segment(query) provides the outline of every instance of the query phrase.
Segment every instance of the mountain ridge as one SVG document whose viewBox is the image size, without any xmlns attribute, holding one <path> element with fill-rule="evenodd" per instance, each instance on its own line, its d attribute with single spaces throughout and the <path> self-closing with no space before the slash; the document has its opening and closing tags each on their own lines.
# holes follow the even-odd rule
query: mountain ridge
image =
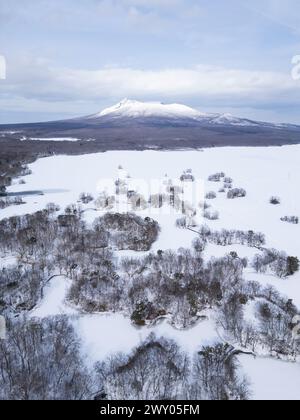
<svg viewBox="0 0 300 420">
<path fill-rule="evenodd" d="M 62 144 L 55 147 L 55 153 L 59 150 L 66 148 L 68 139 L 74 139 L 73 144 L 68 146 L 68 150 L 77 150 L 76 139 L 80 142 L 81 148 L 89 151 L 124 150 L 146 150 L 151 149 L 170 150 L 212 147 L 235 146 L 277 146 L 300 143 L 300 126 L 288 124 L 276 124 L 235 117 L 230 114 L 219 114 L 205 113 L 181 104 L 166 104 L 158 102 L 142 102 L 125 99 L 117 104 L 91 115 L 65 120 L 36 123 L 0 125 L 0 143 L 7 142 L 16 141 L 20 143 L 33 143 L 41 140 L 45 143 L 43 148 L 50 146 L 51 140 L 60 140 Z M 52 151 L 55 146 L 51 146 Z"/>
</svg>

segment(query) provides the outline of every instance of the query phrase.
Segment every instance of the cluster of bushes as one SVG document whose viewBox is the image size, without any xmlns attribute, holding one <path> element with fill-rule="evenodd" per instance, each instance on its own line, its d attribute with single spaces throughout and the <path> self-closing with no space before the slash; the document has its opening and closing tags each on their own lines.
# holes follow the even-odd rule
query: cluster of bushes
<svg viewBox="0 0 300 420">
<path fill-rule="evenodd" d="M 221 173 L 218 173 L 211 175 L 208 177 L 208 181 L 213 182 L 219 182 L 223 179 L 221 178 L 225 178 L 226 174 L 223 172 L 219 172 Z"/>
<path fill-rule="evenodd" d="M 193 170 L 189 169 L 185 171 L 184 172 L 181 176 L 180 179 L 180 181 L 184 182 L 188 181 L 190 182 L 194 182 L 195 180 L 195 178 L 193 174 L 192 175 L 192 171 Z"/>
<path fill-rule="evenodd" d="M 93 196 L 91 194 L 87 193 L 81 193 L 79 199 L 79 201 L 83 203 L 84 204 L 88 204 L 94 200 Z"/>
<path fill-rule="evenodd" d="M 0 199 L 0 209 L 3 209 L 13 205 L 20 205 L 25 204 L 25 203 L 22 198 L 23 197 L 14 197 L 12 198 L 8 197 L 4 199 Z"/>
<path fill-rule="evenodd" d="M 204 210 L 203 217 L 206 219 L 214 221 L 212 220 L 218 220 L 219 218 L 219 212 L 217 211 L 210 211 L 206 210 L 205 212 Z"/>
<path fill-rule="evenodd" d="M 298 224 L 299 222 L 299 217 L 295 216 L 286 216 L 281 218 L 281 221 L 293 224 Z"/>
<path fill-rule="evenodd" d="M 233 184 L 233 179 L 229 177 L 225 177 L 224 180 L 224 189 L 231 189 Z"/>
<path fill-rule="evenodd" d="M 235 189 L 230 189 L 227 194 L 227 198 L 229 199 L 233 199 L 237 198 L 246 197 L 247 193 L 246 194 L 246 190 L 239 188 L 233 188 Z"/>
<path fill-rule="evenodd" d="M 205 198 L 210 200 L 215 199 L 217 198 L 217 194 L 215 192 L 211 191 L 212 192 L 208 192 L 205 197 Z"/>
</svg>

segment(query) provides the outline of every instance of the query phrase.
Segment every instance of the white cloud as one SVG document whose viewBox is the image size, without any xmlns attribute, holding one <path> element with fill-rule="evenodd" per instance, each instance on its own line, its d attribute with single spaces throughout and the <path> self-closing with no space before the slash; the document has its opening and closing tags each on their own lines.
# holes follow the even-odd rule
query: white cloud
<svg viewBox="0 0 300 420">
<path fill-rule="evenodd" d="M 48 102 L 55 101 L 67 101 L 71 100 L 92 101 L 125 96 L 143 98 L 166 98 L 180 100 L 184 98 L 198 98 L 218 100 L 226 100 L 232 105 L 238 101 L 262 103 L 300 103 L 300 82 L 292 79 L 291 74 L 261 71 L 252 71 L 205 66 L 200 66 L 192 68 L 178 68 L 154 70 L 147 70 L 128 68 L 104 68 L 97 70 L 86 70 L 52 67 L 47 60 L 30 60 L 26 59 L 17 65 L 12 66 L 6 82 L 2 82 L 1 95 L 23 97 L 29 99 L 36 99 Z"/>
</svg>

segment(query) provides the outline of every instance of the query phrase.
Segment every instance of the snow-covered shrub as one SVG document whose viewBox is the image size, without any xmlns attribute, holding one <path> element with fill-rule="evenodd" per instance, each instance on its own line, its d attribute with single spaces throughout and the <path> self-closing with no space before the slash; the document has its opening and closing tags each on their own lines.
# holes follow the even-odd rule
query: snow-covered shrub
<svg viewBox="0 0 300 420">
<path fill-rule="evenodd" d="M 195 180 L 194 174 L 193 176 L 191 169 L 190 171 L 190 169 L 186 171 L 183 171 L 185 172 L 181 175 L 180 180 L 180 181 L 185 182 L 194 182 Z"/>
<path fill-rule="evenodd" d="M 205 197 L 207 199 L 211 200 L 216 199 L 217 195 L 215 192 L 211 191 L 207 193 Z"/>
<path fill-rule="evenodd" d="M 219 218 L 219 212 L 217 211 L 204 211 L 203 216 L 204 218 L 212 221 L 214 220 L 218 220 Z"/>
<path fill-rule="evenodd" d="M 224 179 L 224 183 L 232 184 L 233 183 L 233 179 L 230 177 L 225 177 Z"/>
<path fill-rule="evenodd" d="M 246 194 L 246 190 L 240 188 L 236 188 L 234 189 L 230 189 L 227 194 L 227 198 L 229 199 L 233 199 L 237 198 L 246 197 L 247 193 Z"/>
<path fill-rule="evenodd" d="M 281 218 L 281 221 L 293 224 L 298 224 L 299 222 L 299 217 L 297 216 L 286 216 Z"/>
<path fill-rule="evenodd" d="M 81 193 L 79 199 L 83 204 L 87 204 L 93 201 L 94 199 L 92 195 L 88 193 Z"/>
<path fill-rule="evenodd" d="M 55 214 L 55 213 L 60 211 L 60 206 L 59 206 L 54 203 L 48 203 L 46 206 L 46 213 L 47 211 L 49 215 L 51 214 Z"/>
<path fill-rule="evenodd" d="M 218 173 L 211 175 L 208 177 L 208 181 L 213 182 L 220 182 L 222 178 L 226 177 L 224 172 L 219 172 L 221 173 Z"/>
<path fill-rule="evenodd" d="M 232 183 L 224 183 L 224 186 L 223 187 L 225 190 L 232 189 L 232 185 L 233 187 Z"/>
</svg>

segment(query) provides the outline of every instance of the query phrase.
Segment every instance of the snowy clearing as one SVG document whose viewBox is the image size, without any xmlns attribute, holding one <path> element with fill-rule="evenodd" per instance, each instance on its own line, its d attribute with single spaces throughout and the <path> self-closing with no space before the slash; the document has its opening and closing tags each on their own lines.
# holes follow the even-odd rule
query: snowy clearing
<svg viewBox="0 0 300 420">
<path fill-rule="evenodd" d="M 45 141 L 62 142 L 66 141 L 69 142 L 76 142 L 81 140 L 77 138 L 73 138 L 67 137 L 65 138 L 23 138 L 20 140 L 25 141 L 29 141 L 27 140 L 36 141 Z"/>
</svg>

